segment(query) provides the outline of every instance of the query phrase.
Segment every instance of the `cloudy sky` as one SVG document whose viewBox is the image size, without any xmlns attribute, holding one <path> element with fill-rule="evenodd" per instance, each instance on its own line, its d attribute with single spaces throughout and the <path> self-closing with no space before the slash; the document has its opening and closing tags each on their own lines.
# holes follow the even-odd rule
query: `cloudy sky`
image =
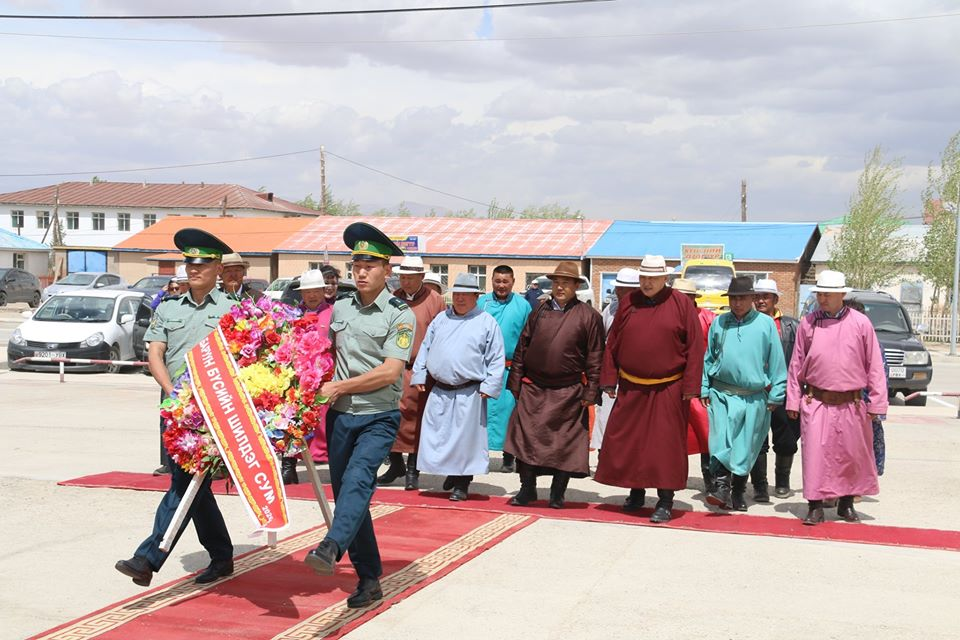
<svg viewBox="0 0 960 640">
<path fill-rule="evenodd" d="M 265 188 L 291 200 L 319 191 L 319 154 L 204 167 L 111 174 L 110 170 L 205 162 L 293 152 L 323 146 L 339 156 L 463 198 L 524 206 L 558 202 L 595 218 L 739 220 L 741 179 L 747 179 L 751 220 L 823 220 L 844 213 L 867 151 L 879 144 L 904 163 L 903 204 L 908 215 L 917 215 L 927 169 L 960 126 L 960 16 L 868 24 L 789 29 L 783 28 L 928 16 L 959 11 L 955 2 L 878 0 L 784 3 L 757 0 L 621 0 L 578 5 L 363 16 L 278 18 L 247 20 L 85 22 L 0 19 L 0 135 L 5 144 L 0 174 L 88 172 L 78 177 L 0 177 L 0 192 L 98 175 L 109 180 L 168 182 L 229 182 Z M 375 8 L 469 3 L 455 0 L 175 0 L 0 1 L 0 14 L 156 14 Z M 482 206 L 403 183 L 328 155 L 328 182 L 336 197 L 379 206 L 406 201 L 459 209 Z"/>
</svg>

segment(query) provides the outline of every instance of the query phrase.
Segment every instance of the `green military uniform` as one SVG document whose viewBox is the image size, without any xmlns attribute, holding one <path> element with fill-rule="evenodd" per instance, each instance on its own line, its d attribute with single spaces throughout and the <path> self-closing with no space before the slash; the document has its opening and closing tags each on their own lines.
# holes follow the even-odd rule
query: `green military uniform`
<svg viewBox="0 0 960 640">
<path fill-rule="evenodd" d="M 165 365 L 172 381 L 184 370 L 186 353 L 218 326 L 219 319 L 235 304 L 235 300 L 218 289 L 212 289 L 198 305 L 190 293 L 166 300 L 157 307 L 144 340 L 148 342 L 164 342 L 167 346 L 165 354 Z"/>
<path fill-rule="evenodd" d="M 358 376 L 381 365 L 387 357 L 405 361 L 409 360 L 415 328 L 415 316 L 406 303 L 392 296 L 385 287 L 372 304 L 363 307 L 358 292 L 335 303 L 330 325 L 330 334 L 336 345 L 336 359 L 335 380 L 342 380 Z M 392 384 L 366 393 L 341 396 L 333 406 L 333 410 L 358 415 L 397 410 L 402 392 L 402 376 Z"/>
</svg>

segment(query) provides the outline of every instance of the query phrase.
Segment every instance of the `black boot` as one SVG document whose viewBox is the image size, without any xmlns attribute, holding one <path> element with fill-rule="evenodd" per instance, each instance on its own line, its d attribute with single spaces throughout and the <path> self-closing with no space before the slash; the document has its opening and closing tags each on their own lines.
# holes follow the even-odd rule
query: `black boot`
<svg viewBox="0 0 960 640">
<path fill-rule="evenodd" d="M 507 452 L 503 452 L 502 457 L 502 463 L 501 472 L 506 473 L 513 473 L 516 471 L 515 460 L 515 456 Z"/>
<path fill-rule="evenodd" d="M 653 523 L 664 523 L 672 520 L 672 511 L 674 495 L 675 491 L 669 490 L 657 489 L 658 498 L 659 498 L 654 511 L 649 520 Z"/>
<path fill-rule="evenodd" d="M 747 512 L 747 507 L 745 499 L 745 495 L 747 480 L 747 476 L 732 475 L 732 493 L 731 497 L 733 510 Z"/>
<path fill-rule="evenodd" d="M 760 453 L 751 471 L 750 477 L 754 488 L 754 501 L 758 503 L 770 503 L 770 498 L 768 486 L 767 467 L 767 453 Z"/>
<path fill-rule="evenodd" d="M 725 509 L 732 509 L 731 496 L 731 478 L 730 471 L 721 466 L 714 477 L 713 486 L 709 492 L 706 499 L 707 503 Z"/>
<path fill-rule="evenodd" d="M 629 495 L 626 499 L 623 505 L 623 511 L 628 512 L 636 512 L 643 508 L 645 500 L 645 489 L 641 488 L 642 489 L 631 489 Z"/>
<path fill-rule="evenodd" d="M 714 476 L 710 469 L 710 458 L 709 454 L 704 454 L 700 454 L 701 465 L 701 471 L 704 484 L 704 495 L 708 494 L 712 488 L 714 480 Z"/>
<path fill-rule="evenodd" d="M 843 496 L 838 499 L 837 513 L 838 517 L 847 522 L 857 523 L 861 521 L 857 513 L 854 508 L 854 496 Z"/>
<path fill-rule="evenodd" d="M 775 496 L 779 498 L 787 498 L 790 494 L 790 474 L 794 456 L 792 455 L 783 455 L 777 454 L 775 458 Z"/>
<path fill-rule="evenodd" d="M 824 522 L 824 513 L 822 500 L 810 500 L 808 503 L 808 513 L 806 517 L 803 521 L 803 525 L 815 525 Z"/>
<path fill-rule="evenodd" d="M 511 498 L 508 504 L 515 506 L 524 506 L 538 499 L 536 484 L 536 469 L 521 460 L 517 459 L 516 463 L 521 482 L 521 487 L 517 494 Z"/>
<path fill-rule="evenodd" d="M 380 486 L 390 485 L 396 480 L 401 477 L 406 473 L 406 468 L 403 461 L 403 457 L 402 453 L 391 452 L 388 457 L 390 465 L 386 472 L 376 478 L 376 484 Z"/>
<path fill-rule="evenodd" d="M 297 464 L 297 459 L 292 457 L 281 457 L 281 477 L 284 485 L 297 484 L 299 481 L 296 468 Z"/>
<path fill-rule="evenodd" d="M 419 486 L 419 472 L 416 468 L 417 453 L 410 453 L 407 458 L 406 469 L 405 485 L 404 489 L 408 491 L 418 490 Z"/>
<path fill-rule="evenodd" d="M 550 489 L 550 496 L 548 506 L 555 509 L 562 509 L 565 501 L 565 492 L 567 488 L 570 477 L 570 473 L 559 471 L 555 471 L 553 479 Z"/>
</svg>

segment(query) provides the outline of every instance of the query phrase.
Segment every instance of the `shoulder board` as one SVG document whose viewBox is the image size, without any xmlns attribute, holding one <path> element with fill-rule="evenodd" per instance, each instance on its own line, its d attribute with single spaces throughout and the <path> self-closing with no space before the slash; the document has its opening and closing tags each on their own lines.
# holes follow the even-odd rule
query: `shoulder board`
<svg viewBox="0 0 960 640">
<path fill-rule="evenodd" d="M 161 304 L 168 302 L 173 301 L 179 300 L 182 296 L 178 294 L 173 296 L 168 296 L 162 299 L 160 303 Z"/>
<path fill-rule="evenodd" d="M 404 301 L 396 297 L 390 297 L 389 303 L 394 307 L 400 310 L 405 310 L 409 308 L 409 305 Z"/>
</svg>

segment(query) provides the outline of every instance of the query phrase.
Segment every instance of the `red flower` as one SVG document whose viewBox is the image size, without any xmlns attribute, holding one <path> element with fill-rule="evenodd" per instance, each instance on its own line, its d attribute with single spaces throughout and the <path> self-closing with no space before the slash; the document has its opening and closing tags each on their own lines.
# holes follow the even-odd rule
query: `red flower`
<svg viewBox="0 0 960 640">
<path fill-rule="evenodd" d="M 267 344 L 271 345 L 275 345 L 280 343 L 281 339 L 280 335 L 274 330 L 270 330 L 264 334 Z"/>
<path fill-rule="evenodd" d="M 315 411 L 310 410 L 306 410 L 302 415 L 303 422 L 305 426 L 311 429 L 316 428 L 319 424 L 319 418 Z"/>
</svg>

